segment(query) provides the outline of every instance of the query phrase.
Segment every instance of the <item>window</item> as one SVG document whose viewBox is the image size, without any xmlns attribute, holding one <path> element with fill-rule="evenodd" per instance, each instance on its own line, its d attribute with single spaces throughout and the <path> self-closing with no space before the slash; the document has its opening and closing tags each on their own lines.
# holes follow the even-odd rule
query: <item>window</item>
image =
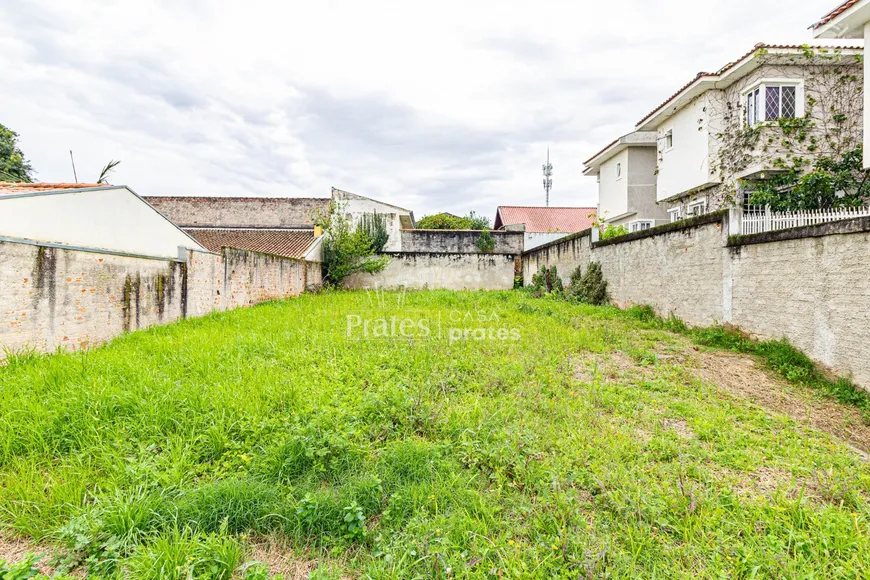
<svg viewBox="0 0 870 580">
<path fill-rule="evenodd" d="M 665 150 L 669 150 L 673 148 L 673 130 L 668 130 L 665 135 Z"/>
<path fill-rule="evenodd" d="M 687 216 L 691 217 L 703 215 L 706 211 L 706 200 L 697 200 L 692 202 L 688 206 Z"/>
<path fill-rule="evenodd" d="M 759 104 L 760 88 L 756 88 L 747 95 L 747 123 L 749 127 L 755 126 L 760 119 L 759 114 Z"/>
<path fill-rule="evenodd" d="M 677 206 L 668 210 L 669 217 L 671 222 L 675 222 L 682 219 L 682 211 L 680 206 Z"/>
<path fill-rule="evenodd" d="M 652 221 L 644 220 L 640 221 L 635 221 L 630 224 L 630 232 L 636 232 L 648 230 L 652 227 Z"/>
<path fill-rule="evenodd" d="M 616 166 L 616 178 L 617 180 L 621 178 L 622 176 L 622 167 L 621 163 L 617 163 Z"/>
<path fill-rule="evenodd" d="M 761 83 L 746 94 L 746 124 L 751 127 L 766 120 L 774 120 L 784 118 L 795 118 L 803 115 L 803 107 L 800 97 L 801 93 L 799 85 L 780 82 Z"/>
</svg>

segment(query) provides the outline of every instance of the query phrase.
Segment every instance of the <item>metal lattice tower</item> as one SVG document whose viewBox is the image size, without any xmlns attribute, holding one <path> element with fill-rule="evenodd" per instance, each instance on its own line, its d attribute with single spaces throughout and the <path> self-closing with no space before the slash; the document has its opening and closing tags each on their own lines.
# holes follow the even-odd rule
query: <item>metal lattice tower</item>
<svg viewBox="0 0 870 580">
<path fill-rule="evenodd" d="M 552 187 L 552 173 L 553 167 L 549 159 L 549 146 L 547 152 L 547 160 L 546 164 L 542 165 L 544 179 L 543 180 L 543 185 L 545 192 L 545 201 L 546 207 L 549 207 L 549 194 Z"/>
</svg>

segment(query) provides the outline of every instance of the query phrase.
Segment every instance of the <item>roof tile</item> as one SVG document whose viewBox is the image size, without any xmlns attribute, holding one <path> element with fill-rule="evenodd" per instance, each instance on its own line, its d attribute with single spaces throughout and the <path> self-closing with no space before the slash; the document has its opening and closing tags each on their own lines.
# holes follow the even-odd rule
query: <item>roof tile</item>
<svg viewBox="0 0 870 580">
<path fill-rule="evenodd" d="M 548 232 L 557 232 L 574 233 L 591 228 L 596 218 L 596 207 L 549 207 L 499 206 L 498 211 L 501 226 L 510 225 L 525 224 L 527 232 L 543 233 Z"/>
<path fill-rule="evenodd" d="M 22 193 L 46 191 L 52 191 L 89 188 L 112 187 L 110 184 L 85 183 L 36 183 L 14 182 L 0 182 L 0 194 L 9 193 Z"/>
<path fill-rule="evenodd" d="M 220 252 L 222 247 L 228 247 L 277 255 L 292 258 L 302 258 L 315 239 L 314 235 L 312 230 L 280 230 L 258 229 L 205 229 L 187 228 L 183 230 L 195 239 L 209 250 L 215 252 Z"/>
</svg>

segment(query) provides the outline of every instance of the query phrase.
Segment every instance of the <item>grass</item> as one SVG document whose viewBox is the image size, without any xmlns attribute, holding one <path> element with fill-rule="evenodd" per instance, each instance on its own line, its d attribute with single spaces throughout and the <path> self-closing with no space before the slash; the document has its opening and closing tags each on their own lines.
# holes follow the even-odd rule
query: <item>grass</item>
<svg viewBox="0 0 870 580">
<path fill-rule="evenodd" d="M 532 298 L 525 293 L 428 293 L 405 294 L 325 293 L 128 334 L 90 353 L 13 357 L 0 371 L 0 523 L 7 532 L 59 543 L 69 551 L 65 566 L 86 565 L 94 577 L 166 578 L 267 578 L 264 568 L 245 562 L 250 539 L 273 534 L 286 539 L 302 558 L 316 558 L 322 567 L 312 577 L 408 578 L 749 577 L 857 577 L 870 575 L 868 531 L 870 470 L 849 448 L 827 435 L 732 398 L 700 380 L 675 357 L 661 356 L 685 348 L 685 339 L 644 314 Z M 414 337 L 389 340 L 375 338 L 401 329 L 401 319 L 412 319 Z M 709 343 L 747 352 L 757 347 L 713 337 Z M 623 352 L 631 364 L 612 365 Z"/>
</svg>

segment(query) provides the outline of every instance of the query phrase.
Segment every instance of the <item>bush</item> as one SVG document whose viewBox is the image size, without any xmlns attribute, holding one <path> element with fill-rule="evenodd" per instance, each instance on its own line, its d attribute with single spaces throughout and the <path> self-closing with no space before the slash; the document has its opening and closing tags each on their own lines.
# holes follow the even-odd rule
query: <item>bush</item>
<svg viewBox="0 0 870 580">
<path fill-rule="evenodd" d="M 602 305 L 607 303 L 607 282 L 604 280 L 601 268 L 599 263 L 595 262 L 589 264 L 585 273 L 581 272 L 580 266 L 571 274 L 571 282 L 566 293 L 566 297 L 573 300 L 594 305 Z"/>
<path fill-rule="evenodd" d="M 337 287 L 346 277 L 358 272 L 376 273 L 382 271 L 390 260 L 387 256 L 376 256 L 377 251 L 382 250 L 387 239 L 381 238 L 386 229 L 385 224 L 381 224 L 382 216 L 366 216 L 356 229 L 351 228 L 350 217 L 345 211 L 343 204 L 331 203 L 327 215 L 316 217 L 316 222 L 324 228 L 323 255 L 324 284 Z"/>
<path fill-rule="evenodd" d="M 629 233 L 628 227 L 624 225 L 614 226 L 613 224 L 609 224 L 605 227 L 600 229 L 600 239 L 605 240 L 625 235 Z"/>
<path fill-rule="evenodd" d="M 476 241 L 476 244 L 480 251 L 484 253 L 491 253 L 495 248 L 495 241 L 491 233 L 487 230 L 483 230 L 480 235 Z"/>
<path fill-rule="evenodd" d="M 560 293 L 564 290 L 562 281 L 558 274 L 556 266 L 551 267 L 541 266 L 539 272 L 532 277 L 532 284 L 536 291 L 541 294 L 547 294 L 555 292 Z"/>
</svg>

